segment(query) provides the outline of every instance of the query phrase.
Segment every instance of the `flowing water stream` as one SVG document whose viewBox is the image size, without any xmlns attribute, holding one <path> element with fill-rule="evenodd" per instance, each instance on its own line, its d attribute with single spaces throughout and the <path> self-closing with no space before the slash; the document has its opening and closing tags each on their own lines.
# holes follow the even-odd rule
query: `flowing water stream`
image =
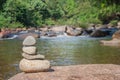
<svg viewBox="0 0 120 80">
<path fill-rule="evenodd" d="M 43 37 L 37 40 L 37 44 L 36 45 L 38 49 L 38 53 L 42 54 L 46 56 L 46 59 L 50 60 L 51 64 L 51 65 L 58 66 L 70 65 L 85 64 L 120 64 L 120 48 L 119 46 L 117 47 L 104 46 L 99 43 L 100 40 L 103 39 L 110 39 L 108 38 L 98 38 L 82 37 L 69 37 L 63 36 L 65 37 L 58 36 L 60 37 L 50 38 Z M 22 58 L 21 54 L 22 52 L 22 40 L 12 39 L 14 40 L 0 40 L 0 80 L 4 80 L 7 79 L 12 76 L 21 71 L 19 69 L 18 67 L 18 64 L 19 62 Z"/>
</svg>

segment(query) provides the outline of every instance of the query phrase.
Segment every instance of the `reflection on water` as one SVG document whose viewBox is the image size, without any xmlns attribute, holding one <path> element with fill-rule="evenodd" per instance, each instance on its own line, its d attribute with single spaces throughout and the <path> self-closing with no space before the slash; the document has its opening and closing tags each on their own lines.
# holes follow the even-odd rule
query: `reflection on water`
<svg viewBox="0 0 120 80">
<path fill-rule="evenodd" d="M 104 64 L 102 63 L 109 64 L 107 63 L 114 64 L 120 64 L 120 57 L 119 59 L 120 53 L 120 47 L 112 47 L 100 45 L 99 42 L 100 39 L 85 37 L 58 37 L 56 38 L 41 38 L 37 40 L 37 43 L 38 53 L 43 54 L 46 56 L 46 59 L 50 60 L 52 65 L 66 65 L 83 64 Z M 8 78 L 19 72 L 18 64 L 21 59 L 22 59 L 21 55 L 22 51 L 21 52 L 22 45 L 22 41 L 18 40 L 3 40 L 5 41 L 0 41 L 0 80 L 3 80 Z"/>
</svg>

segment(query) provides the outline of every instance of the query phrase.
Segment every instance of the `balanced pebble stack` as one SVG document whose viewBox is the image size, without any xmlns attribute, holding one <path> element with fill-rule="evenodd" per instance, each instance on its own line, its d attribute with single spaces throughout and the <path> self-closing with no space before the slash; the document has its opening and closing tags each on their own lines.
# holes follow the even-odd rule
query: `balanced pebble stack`
<svg viewBox="0 0 120 80">
<path fill-rule="evenodd" d="M 22 51 L 23 51 L 22 56 L 24 57 L 20 62 L 19 67 L 21 71 L 31 73 L 35 72 L 39 72 L 48 71 L 50 68 L 50 62 L 47 60 L 45 60 L 45 56 L 43 55 L 37 54 L 37 48 L 35 47 L 36 41 L 34 37 L 30 36 L 29 36 L 25 38 L 23 42 L 23 46 Z"/>
</svg>

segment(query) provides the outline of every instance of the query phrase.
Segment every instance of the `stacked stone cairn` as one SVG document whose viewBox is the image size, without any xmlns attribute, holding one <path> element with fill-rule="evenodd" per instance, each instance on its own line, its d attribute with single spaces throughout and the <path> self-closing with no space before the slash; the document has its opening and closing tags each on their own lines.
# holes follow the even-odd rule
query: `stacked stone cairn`
<svg viewBox="0 0 120 80">
<path fill-rule="evenodd" d="M 20 70 L 27 73 L 40 72 L 48 71 L 50 68 L 50 62 L 47 60 L 45 60 L 45 56 L 43 55 L 37 54 L 37 48 L 35 47 L 36 41 L 34 37 L 30 36 L 29 36 L 25 38 L 23 42 L 23 46 L 22 51 L 23 51 L 22 56 L 24 57 L 20 62 L 19 66 Z"/>
</svg>

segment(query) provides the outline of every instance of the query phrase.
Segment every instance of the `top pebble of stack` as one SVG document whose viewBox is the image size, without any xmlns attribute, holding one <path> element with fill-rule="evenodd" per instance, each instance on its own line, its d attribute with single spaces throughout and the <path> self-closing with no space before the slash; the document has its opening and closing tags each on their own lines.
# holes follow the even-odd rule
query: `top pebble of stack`
<svg viewBox="0 0 120 80">
<path fill-rule="evenodd" d="M 32 46 L 36 44 L 36 41 L 34 37 L 30 36 L 29 36 L 26 38 L 25 39 L 23 42 L 23 46 Z"/>
</svg>

